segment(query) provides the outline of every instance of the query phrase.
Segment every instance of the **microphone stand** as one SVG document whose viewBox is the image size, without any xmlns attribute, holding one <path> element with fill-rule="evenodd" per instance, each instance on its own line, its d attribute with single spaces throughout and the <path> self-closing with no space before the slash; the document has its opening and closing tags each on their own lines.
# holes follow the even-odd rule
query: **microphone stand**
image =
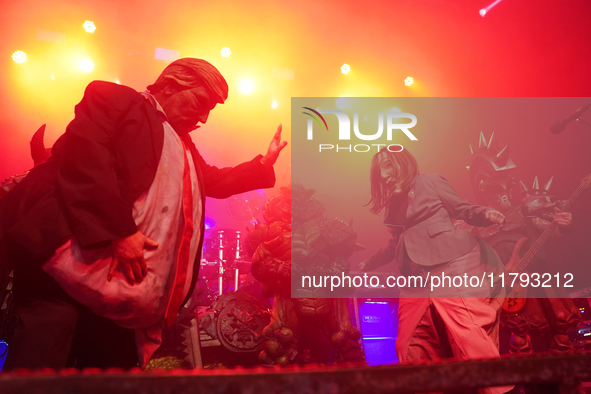
<svg viewBox="0 0 591 394">
<path fill-rule="evenodd" d="M 591 129 L 591 123 L 588 122 L 582 119 L 578 118 L 579 119 L 574 120 L 581 123 L 587 126 Z"/>
<path fill-rule="evenodd" d="M 591 124 L 580 118 L 591 106 L 591 101 L 576 110 L 564 119 L 560 121 L 555 122 L 553 126 L 550 129 L 551 133 L 555 134 L 559 134 L 565 130 L 569 123 L 576 121 L 591 127 Z"/>
</svg>

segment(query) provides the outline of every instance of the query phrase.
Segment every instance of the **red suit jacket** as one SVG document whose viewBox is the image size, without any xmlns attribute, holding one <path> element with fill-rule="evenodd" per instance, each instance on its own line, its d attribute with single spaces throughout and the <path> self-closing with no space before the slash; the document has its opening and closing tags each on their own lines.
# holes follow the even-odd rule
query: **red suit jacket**
<svg viewBox="0 0 591 394">
<path fill-rule="evenodd" d="M 135 200 L 148 189 L 154 178 L 162 150 L 164 134 L 162 122 L 154 108 L 142 95 L 130 88 L 108 82 L 94 81 L 88 85 L 82 100 L 75 108 L 75 118 L 55 144 L 49 161 L 33 168 L 29 175 L 0 201 L 0 262 L 5 273 L 16 264 L 33 264 L 39 266 L 71 236 L 75 236 L 83 247 L 104 246 L 112 240 L 130 235 L 137 231 L 132 215 L 132 206 Z M 275 182 L 273 167 L 259 163 L 261 156 L 235 167 L 219 168 L 206 164 L 187 134 L 183 139 L 190 148 L 195 161 L 203 205 L 206 197 L 222 198 L 255 189 L 272 187 Z M 200 249 L 203 241 L 204 225 L 202 217 Z M 200 264 L 196 263 L 193 278 L 196 278 Z"/>
</svg>

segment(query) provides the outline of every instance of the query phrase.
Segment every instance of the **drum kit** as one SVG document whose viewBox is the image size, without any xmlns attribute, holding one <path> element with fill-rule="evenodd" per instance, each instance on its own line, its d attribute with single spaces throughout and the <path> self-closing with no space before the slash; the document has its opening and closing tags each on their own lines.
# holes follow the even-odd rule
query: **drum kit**
<svg viewBox="0 0 591 394">
<path fill-rule="evenodd" d="M 236 291 L 241 287 L 253 283 L 254 279 L 251 274 L 251 260 L 252 252 L 249 247 L 246 237 L 247 233 L 231 229 L 221 229 L 214 232 L 215 222 L 212 218 L 205 217 L 206 231 L 204 239 L 200 272 L 207 289 L 207 298 L 212 303 L 217 300 L 226 292 L 231 290 Z M 256 190 L 234 196 L 227 200 L 227 207 L 230 214 L 239 220 L 251 220 L 252 224 L 256 223 L 255 217 L 262 209 L 267 199 L 264 190 Z"/>
<path fill-rule="evenodd" d="M 198 311 L 200 344 L 201 348 L 210 348 L 223 347 L 233 355 L 232 359 L 253 363 L 262 348 L 264 340 L 262 333 L 264 327 L 268 325 L 271 319 L 270 310 L 270 300 L 263 298 L 260 291 L 260 283 L 253 278 L 251 272 L 251 257 L 253 253 L 248 243 L 246 231 L 238 231 L 234 229 L 215 229 L 215 220 L 205 217 L 206 230 L 203 245 L 199 284 L 195 298 Z M 250 220 L 253 226 L 256 222 L 255 215 L 261 210 L 265 202 L 264 191 L 255 191 L 231 197 L 226 205 L 230 214 L 241 221 Z M 208 353 L 215 360 L 214 355 L 225 354 L 217 351 Z"/>
<path fill-rule="evenodd" d="M 249 281 L 251 262 L 246 246 L 246 236 L 240 231 L 229 229 L 214 231 L 208 230 L 204 240 L 200 273 L 201 271 L 201 277 L 207 285 L 209 299 L 216 300 L 226 291 L 233 289 L 235 292 L 242 285 Z"/>
</svg>

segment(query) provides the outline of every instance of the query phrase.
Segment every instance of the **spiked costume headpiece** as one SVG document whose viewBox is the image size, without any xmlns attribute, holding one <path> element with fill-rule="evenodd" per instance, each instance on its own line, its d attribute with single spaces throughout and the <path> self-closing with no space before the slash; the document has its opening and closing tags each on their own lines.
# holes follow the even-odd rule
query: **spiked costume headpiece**
<svg viewBox="0 0 591 394">
<path fill-rule="evenodd" d="M 471 145 L 470 146 L 472 157 L 469 167 L 468 166 L 470 183 L 476 196 L 478 203 L 485 205 L 494 205 L 499 202 L 499 196 L 504 192 L 510 199 L 515 182 L 512 176 L 512 171 L 516 166 L 513 161 L 509 158 L 509 146 L 499 149 L 493 132 L 488 142 L 481 131 L 478 147 L 475 151 Z"/>
<path fill-rule="evenodd" d="M 528 189 L 522 181 L 520 181 L 521 190 L 524 195 L 522 202 L 522 210 L 525 217 L 541 217 L 550 215 L 550 219 L 554 212 L 554 207 L 560 204 L 555 196 L 550 195 L 549 192 L 553 181 L 553 177 L 545 184 L 543 188 L 539 187 L 538 177 L 536 175 L 531 189 Z"/>
</svg>

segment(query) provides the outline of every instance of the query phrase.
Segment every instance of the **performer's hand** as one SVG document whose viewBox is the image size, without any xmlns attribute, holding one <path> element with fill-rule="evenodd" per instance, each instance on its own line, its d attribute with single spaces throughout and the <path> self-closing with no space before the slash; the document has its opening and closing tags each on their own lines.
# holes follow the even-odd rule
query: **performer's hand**
<svg viewBox="0 0 591 394">
<path fill-rule="evenodd" d="M 364 261 L 360 263 L 359 264 L 359 270 L 362 272 L 364 272 L 368 263 L 368 260 L 367 260 L 365 261 Z"/>
<path fill-rule="evenodd" d="M 144 248 L 154 248 L 158 247 L 158 243 L 142 234 L 139 231 L 130 236 L 112 241 L 113 257 L 109 271 L 107 280 L 110 281 L 117 267 L 121 264 L 126 279 L 131 285 L 141 282 L 147 273 L 147 267 L 144 256 Z"/>
<path fill-rule="evenodd" d="M 558 207 L 554 207 L 554 209 L 556 213 L 554 217 L 553 216 L 553 221 L 557 223 L 560 228 L 566 229 L 570 228 L 572 225 L 572 213 L 568 212 L 562 212 Z"/>
<path fill-rule="evenodd" d="M 485 218 L 491 222 L 495 224 L 501 224 L 505 222 L 505 216 L 500 212 L 496 210 L 492 209 L 488 209 L 485 213 Z"/>
<path fill-rule="evenodd" d="M 287 145 L 287 141 L 281 141 L 281 136 L 282 126 L 280 123 L 275 134 L 269 145 L 268 150 L 264 157 L 260 160 L 262 164 L 267 164 L 274 165 L 278 157 L 281 150 Z"/>
</svg>

